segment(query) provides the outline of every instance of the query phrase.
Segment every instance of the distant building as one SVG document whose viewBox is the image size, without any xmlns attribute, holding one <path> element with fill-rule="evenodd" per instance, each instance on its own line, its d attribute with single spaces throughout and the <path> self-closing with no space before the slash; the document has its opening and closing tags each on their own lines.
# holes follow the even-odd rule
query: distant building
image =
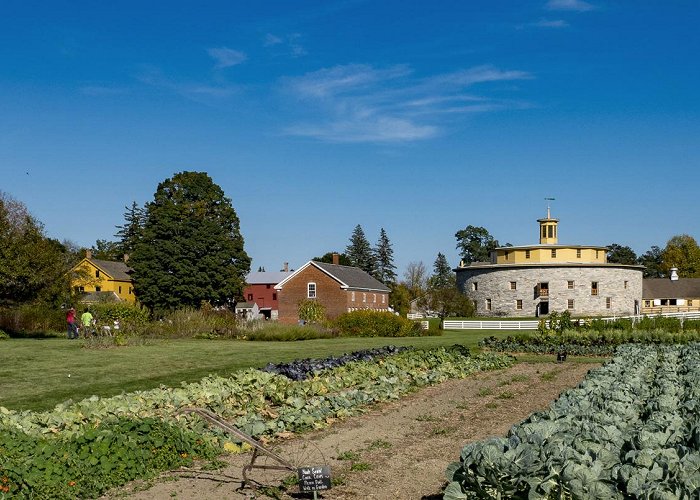
<svg viewBox="0 0 700 500">
<path fill-rule="evenodd" d="M 260 314 L 269 319 L 277 319 L 279 304 L 277 291 L 274 287 L 293 273 L 288 270 L 287 262 L 285 264 L 284 270 L 279 272 L 271 272 L 261 271 L 249 273 L 246 279 L 246 285 L 243 292 L 243 299 L 251 307 L 256 304 Z M 237 305 L 236 310 L 240 309 Z"/>
<path fill-rule="evenodd" d="M 328 318 L 334 318 L 346 312 L 362 309 L 389 311 L 389 288 L 359 268 L 339 265 L 335 254 L 333 264 L 310 261 L 275 286 L 279 300 L 279 320 L 288 323 L 295 323 L 299 320 L 297 311 L 299 303 L 305 299 L 315 300 L 324 306 Z"/>
<path fill-rule="evenodd" d="M 127 264 L 128 256 L 125 256 L 125 261 L 109 261 L 92 258 L 92 252 L 88 250 L 85 258 L 72 268 L 71 276 L 71 286 L 76 294 L 83 294 L 82 302 L 118 301 L 136 302 L 136 297 L 133 290 L 133 282 L 131 276 L 132 269 Z"/>
<path fill-rule="evenodd" d="M 677 270 L 673 267 L 669 278 L 650 278 L 644 279 L 643 288 L 642 314 L 670 313 L 700 311 L 700 278 L 678 278 Z"/>
<path fill-rule="evenodd" d="M 643 266 L 607 263 L 607 247 L 586 245 L 563 245 L 558 243 L 558 219 L 551 218 L 549 207 L 546 218 L 539 219 L 539 245 L 500 247 L 491 252 L 491 262 L 477 262 L 455 268 L 458 288 L 473 300 L 477 314 L 483 316 L 542 316 L 554 312 L 568 311 L 575 316 L 630 315 L 639 313 L 641 308 Z"/>
</svg>

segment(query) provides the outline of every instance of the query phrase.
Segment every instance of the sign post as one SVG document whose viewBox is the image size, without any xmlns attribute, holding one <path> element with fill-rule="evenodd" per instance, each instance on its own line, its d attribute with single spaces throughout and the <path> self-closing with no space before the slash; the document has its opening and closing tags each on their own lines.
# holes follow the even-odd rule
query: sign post
<svg viewBox="0 0 700 500">
<path fill-rule="evenodd" d="M 314 498 L 317 498 L 315 492 L 330 489 L 331 487 L 331 474 L 329 466 L 311 466 L 307 467 L 301 467 L 297 469 L 297 473 L 299 481 L 299 486 L 300 492 L 314 492 Z"/>
</svg>

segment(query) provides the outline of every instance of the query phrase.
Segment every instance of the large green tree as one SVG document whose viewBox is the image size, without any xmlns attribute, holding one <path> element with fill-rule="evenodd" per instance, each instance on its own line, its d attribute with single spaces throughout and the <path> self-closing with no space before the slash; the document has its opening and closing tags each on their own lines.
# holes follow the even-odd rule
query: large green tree
<svg viewBox="0 0 700 500">
<path fill-rule="evenodd" d="M 352 265 L 361 269 L 374 276 L 376 273 L 376 264 L 373 252 L 369 242 L 366 237 L 361 225 L 357 224 L 350 238 L 350 242 L 346 249 L 346 253 Z"/>
<path fill-rule="evenodd" d="M 238 218 L 230 200 L 205 172 L 185 172 L 176 174 L 158 185 L 153 201 L 146 204 L 143 225 L 140 236 L 134 247 L 129 263 L 134 270 L 133 276 L 135 292 L 140 302 L 152 310 L 170 310 L 185 306 L 198 307 L 205 301 L 216 306 L 230 303 L 241 294 L 246 275 L 249 271 L 251 260 L 245 251 Z"/>
<path fill-rule="evenodd" d="M 671 237 L 661 255 L 662 261 L 662 268 L 665 274 L 669 274 L 671 268 L 677 268 L 679 277 L 686 278 L 695 278 L 700 277 L 700 248 L 696 240 L 692 236 L 684 234 Z"/>
<path fill-rule="evenodd" d="M 608 246 L 607 259 L 608 263 L 614 263 L 632 265 L 637 264 L 638 258 L 635 252 L 628 246 L 621 245 L 616 243 L 613 243 Z"/>
<path fill-rule="evenodd" d="M 71 256 L 59 241 L 45 237 L 43 233 L 43 225 L 30 214 L 25 205 L 0 191 L 0 304 L 18 304 L 38 301 L 55 304 L 66 300 L 69 292 L 69 270 L 72 263 Z"/>
<path fill-rule="evenodd" d="M 464 229 L 460 230 L 455 233 L 457 241 L 456 247 L 460 252 L 461 258 L 466 265 L 473 262 L 485 262 L 490 260 L 490 252 L 500 245 L 494 238 L 486 228 L 469 225 Z"/>
<path fill-rule="evenodd" d="M 391 288 L 395 284 L 397 276 L 396 275 L 396 267 L 393 261 L 393 249 L 386 232 L 384 228 L 381 227 L 379 239 L 375 248 L 374 249 L 374 257 L 376 265 L 375 274 L 375 278 Z"/>
<path fill-rule="evenodd" d="M 648 251 L 638 257 L 638 264 L 645 266 L 643 273 L 643 278 L 660 278 L 665 276 L 662 264 L 662 250 L 657 246 L 652 246 Z"/>
</svg>

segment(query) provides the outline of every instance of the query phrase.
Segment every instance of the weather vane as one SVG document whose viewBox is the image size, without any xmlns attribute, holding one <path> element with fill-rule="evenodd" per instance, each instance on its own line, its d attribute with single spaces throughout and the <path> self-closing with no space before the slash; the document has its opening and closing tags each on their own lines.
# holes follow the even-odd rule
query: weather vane
<svg viewBox="0 0 700 500">
<path fill-rule="evenodd" d="M 548 202 L 547 205 L 547 218 L 550 218 L 550 206 L 549 201 L 553 201 L 556 199 L 553 197 L 545 197 L 544 199 Z"/>
</svg>

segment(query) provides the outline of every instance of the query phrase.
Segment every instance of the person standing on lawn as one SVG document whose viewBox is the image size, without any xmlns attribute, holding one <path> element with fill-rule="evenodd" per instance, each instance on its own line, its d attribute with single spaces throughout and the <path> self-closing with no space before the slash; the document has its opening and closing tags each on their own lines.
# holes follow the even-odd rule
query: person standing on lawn
<svg viewBox="0 0 700 500">
<path fill-rule="evenodd" d="M 77 339 L 79 335 L 78 332 L 77 326 L 75 322 L 76 310 L 72 307 L 68 309 L 66 314 L 67 328 L 67 335 L 68 339 Z"/>
<path fill-rule="evenodd" d="M 84 337 L 86 337 L 93 332 L 93 316 L 88 308 L 81 316 L 81 322 L 84 329 Z"/>
</svg>

